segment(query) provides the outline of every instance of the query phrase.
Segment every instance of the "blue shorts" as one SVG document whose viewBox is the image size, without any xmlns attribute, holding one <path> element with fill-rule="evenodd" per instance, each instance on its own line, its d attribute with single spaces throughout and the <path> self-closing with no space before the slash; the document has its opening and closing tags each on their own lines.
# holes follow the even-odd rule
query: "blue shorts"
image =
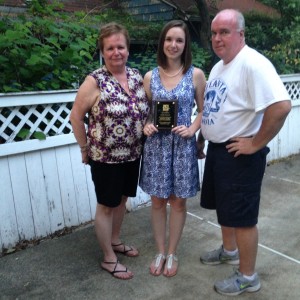
<svg viewBox="0 0 300 300">
<path fill-rule="evenodd" d="M 205 164 L 205 168 L 203 177 L 201 193 L 201 207 L 209 209 L 216 209 L 218 221 L 220 225 L 230 227 L 250 227 L 256 225 L 258 220 L 259 209 L 261 188 L 262 181 L 266 165 L 266 157 L 269 151 L 268 146 L 251 155 L 241 155 L 235 158 L 233 153 L 229 153 L 225 146 L 231 142 L 217 144 L 209 142 Z"/>
<path fill-rule="evenodd" d="M 120 205 L 123 196 L 130 197 L 135 197 L 137 188 L 139 173 L 140 159 L 134 161 L 114 164 L 103 163 L 97 162 L 90 160 L 92 179 L 94 183 L 97 201 L 98 203 L 108 207 L 116 207 Z"/>
</svg>

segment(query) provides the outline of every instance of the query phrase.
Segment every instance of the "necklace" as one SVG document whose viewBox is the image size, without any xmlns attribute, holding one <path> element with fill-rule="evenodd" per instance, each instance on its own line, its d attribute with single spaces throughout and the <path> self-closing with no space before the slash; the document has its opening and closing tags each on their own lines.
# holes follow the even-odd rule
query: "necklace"
<svg viewBox="0 0 300 300">
<path fill-rule="evenodd" d="M 183 64 L 180 69 L 175 74 L 171 75 L 164 71 L 164 69 L 160 67 L 160 68 L 165 75 L 170 78 L 176 77 L 178 74 L 179 76 L 179 74 L 182 70 L 184 66 Z"/>
</svg>

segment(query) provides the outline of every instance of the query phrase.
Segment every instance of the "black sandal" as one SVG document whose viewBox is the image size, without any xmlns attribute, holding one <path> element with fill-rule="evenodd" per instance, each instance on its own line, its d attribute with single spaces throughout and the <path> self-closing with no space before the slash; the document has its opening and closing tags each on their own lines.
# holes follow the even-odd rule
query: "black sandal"
<svg viewBox="0 0 300 300">
<path fill-rule="evenodd" d="M 114 250 L 114 252 L 120 253 L 128 257 L 136 257 L 140 254 L 138 253 L 136 255 L 132 255 L 128 254 L 132 251 L 136 251 L 138 252 L 139 251 L 137 249 L 133 249 L 132 247 L 127 245 L 127 246 L 124 243 L 121 243 L 117 244 L 112 244 L 113 249 L 115 247 L 122 246 L 123 246 L 123 250 L 118 250 L 112 249 Z M 127 247 L 129 248 L 127 251 L 126 248 Z"/>
<path fill-rule="evenodd" d="M 109 273 L 115 278 L 125 280 L 132 279 L 133 276 L 125 278 L 122 278 L 114 275 L 117 273 L 126 273 L 128 274 L 127 270 L 128 270 L 126 266 L 125 269 L 126 270 L 116 270 L 117 266 L 119 263 L 118 259 L 116 262 L 110 262 L 104 261 L 103 263 L 106 264 L 115 264 L 114 270 L 112 271 L 109 270 L 103 267 L 103 266 L 101 263 L 101 268 Z"/>
</svg>

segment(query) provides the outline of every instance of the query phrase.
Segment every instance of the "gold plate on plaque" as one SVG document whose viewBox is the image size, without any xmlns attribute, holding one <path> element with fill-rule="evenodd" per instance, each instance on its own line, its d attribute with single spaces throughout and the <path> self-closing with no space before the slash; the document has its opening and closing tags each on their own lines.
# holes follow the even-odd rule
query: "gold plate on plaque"
<svg viewBox="0 0 300 300">
<path fill-rule="evenodd" d="M 169 101 L 160 100 L 158 101 L 154 101 L 154 124 L 158 130 L 170 130 L 175 127 L 177 126 L 178 101 L 179 100 L 175 100 Z"/>
</svg>

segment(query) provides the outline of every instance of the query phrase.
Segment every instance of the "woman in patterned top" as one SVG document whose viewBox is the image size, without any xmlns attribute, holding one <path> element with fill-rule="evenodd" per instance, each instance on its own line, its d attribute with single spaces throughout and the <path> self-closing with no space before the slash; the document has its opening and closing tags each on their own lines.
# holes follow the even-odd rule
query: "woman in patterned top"
<svg viewBox="0 0 300 300">
<path fill-rule="evenodd" d="M 116 252 L 132 257 L 138 256 L 138 250 L 121 242 L 120 237 L 120 231 L 126 207 L 125 206 L 128 197 L 135 197 L 138 179 L 140 159 L 142 148 L 143 127 L 149 111 L 148 101 L 143 86 L 143 79 L 138 70 L 127 67 L 126 65 L 129 54 L 129 36 L 127 30 L 122 26 L 116 23 L 109 23 L 101 28 L 99 38 L 99 47 L 106 64 L 88 75 L 78 91 L 70 117 L 75 137 L 80 146 L 83 164 L 90 164 L 92 177 L 95 187 L 97 202 L 95 221 L 95 228 L 98 241 L 104 255 L 101 267 L 119 279 L 129 279 L 133 277 L 133 273 L 120 263 L 117 258 Z M 89 117 L 87 133 L 85 129 L 84 119 L 87 113 Z"/>
<path fill-rule="evenodd" d="M 203 96 L 206 83 L 204 73 L 199 69 L 192 66 L 191 45 L 188 29 L 184 22 L 175 20 L 166 24 L 161 33 L 158 46 L 158 53 L 157 57 L 158 67 L 147 73 L 144 79 L 144 86 L 149 99 L 151 99 L 153 108 L 155 102 L 160 100 L 169 101 L 178 100 L 177 126 L 170 130 L 158 130 L 151 119 L 147 122 L 144 128 L 144 133 L 147 137 L 144 148 L 143 160 L 140 185 L 145 192 L 151 195 L 152 205 L 152 225 L 158 253 L 150 265 L 150 273 L 156 276 L 162 274 L 168 277 L 176 275 L 178 266 L 178 260 L 176 254 L 177 247 L 184 227 L 186 216 L 186 199 L 195 196 L 200 188 L 195 134 L 200 127 L 201 115 L 203 104 Z M 167 214 L 167 203 L 170 203 L 169 230 L 168 248 L 166 248 Z M 198 115 L 191 124 L 191 118 L 194 101 L 196 101 L 198 108 Z"/>
</svg>

